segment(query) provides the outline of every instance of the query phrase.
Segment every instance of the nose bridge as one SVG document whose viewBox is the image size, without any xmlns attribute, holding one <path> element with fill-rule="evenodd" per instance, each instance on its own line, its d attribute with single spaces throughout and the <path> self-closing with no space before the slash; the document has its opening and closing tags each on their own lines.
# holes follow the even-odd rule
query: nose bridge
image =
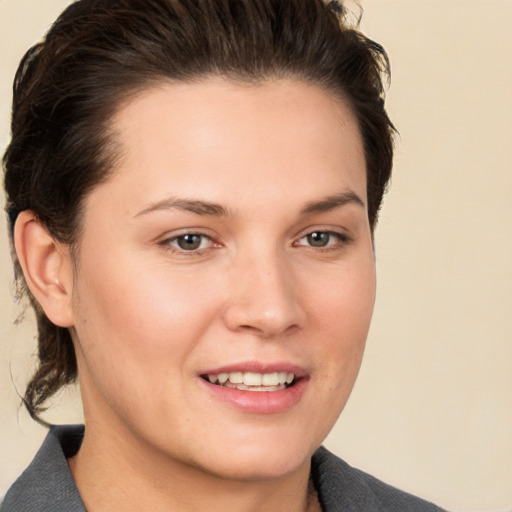
<svg viewBox="0 0 512 512">
<path fill-rule="evenodd" d="M 283 252 L 273 247 L 260 247 L 257 251 L 240 254 L 234 264 L 233 283 L 225 314 L 226 323 L 230 329 L 249 331 L 264 337 L 272 337 L 303 325 L 305 318 L 297 291 L 297 284 L 294 279 L 291 263 Z"/>
</svg>

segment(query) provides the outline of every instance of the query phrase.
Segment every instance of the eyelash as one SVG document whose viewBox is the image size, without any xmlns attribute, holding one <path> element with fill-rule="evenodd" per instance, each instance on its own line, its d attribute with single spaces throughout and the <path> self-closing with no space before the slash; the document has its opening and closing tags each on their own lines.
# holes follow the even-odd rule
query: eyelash
<svg viewBox="0 0 512 512">
<path fill-rule="evenodd" d="M 206 241 L 213 243 L 212 238 L 206 234 L 194 232 L 188 232 L 166 239 L 159 243 L 163 246 L 168 250 L 175 253 L 180 254 L 201 254 L 210 247 L 200 247 L 195 249 L 189 250 L 173 245 L 174 242 L 179 243 L 180 239 L 184 239 L 187 237 L 200 237 L 201 239 L 200 246 Z"/>
<path fill-rule="evenodd" d="M 307 233 L 294 243 L 294 246 L 303 245 L 298 243 L 299 242 L 315 235 L 326 235 L 329 237 L 326 245 L 316 246 L 308 244 L 308 248 L 309 247 L 317 251 L 325 252 L 326 251 L 335 251 L 341 249 L 352 241 L 350 237 L 345 234 L 334 231 L 325 230 L 317 229 L 319 230 L 314 230 Z M 329 243 L 334 239 L 334 243 Z"/>
<path fill-rule="evenodd" d="M 199 232 L 188 232 L 166 239 L 158 244 L 162 246 L 167 250 L 179 255 L 200 255 L 209 249 L 213 246 L 220 247 L 220 244 L 216 244 L 210 236 Z M 294 247 L 306 246 L 316 251 L 323 252 L 340 250 L 353 240 L 345 234 L 333 231 L 319 229 L 308 232 L 293 243 Z M 189 250 L 183 248 L 175 245 L 187 237 L 200 237 L 201 239 L 199 247 Z M 308 244 L 301 244 L 300 241 L 316 235 L 326 235 L 329 237 L 326 245 L 315 246 Z M 201 247 L 205 241 L 210 245 L 206 247 Z M 334 239 L 334 243 L 330 243 Z"/>
</svg>

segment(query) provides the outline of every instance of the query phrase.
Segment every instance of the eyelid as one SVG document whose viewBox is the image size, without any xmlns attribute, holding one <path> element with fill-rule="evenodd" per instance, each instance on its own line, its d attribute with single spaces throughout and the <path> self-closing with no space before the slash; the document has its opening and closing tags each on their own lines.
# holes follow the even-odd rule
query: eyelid
<svg viewBox="0 0 512 512">
<path fill-rule="evenodd" d="M 304 231 L 297 237 L 293 243 L 294 246 L 302 246 L 310 248 L 317 251 L 326 250 L 336 250 L 344 247 L 353 241 L 353 238 L 343 230 L 325 226 L 323 227 L 311 227 Z M 331 235 L 337 239 L 337 243 L 330 244 L 325 246 L 317 246 L 317 247 L 307 244 L 298 243 L 302 240 L 313 233 L 323 233 Z"/>
<path fill-rule="evenodd" d="M 200 254 L 214 247 L 220 247 L 219 243 L 215 241 L 214 236 L 203 229 L 186 228 L 175 232 L 167 234 L 161 237 L 157 244 L 161 246 L 166 250 L 179 255 L 195 255 Z M 183 249 L 171 244 L 178 239 L 187 235 L 198 236 L 208 240 L 209 242 L 207 247 L 189 250 Z"/>
<path fill-rule="evenodd" d="M 158 243 L 164 242 L 183 236 L 190 235 L 194 235 L 203 236 L 211 239 L 215 239 L 216 235 L 212 230 L 201 227 L 188 227 L 173 229 L 165 232 L 157 237 L 155 240 Z"/>
<path fill-rule="evenodd" d="M 164 247 L 165 249 L 180 255 L 195 255 L 200 254 L 213 248 L 218 248 L 223 245 L 216 240 L 215 235 L 202 228 L 184 228 L 177 231 L 165 234 L 157 242 L 157 244 Z M 299 247 L 307 247 L 317 251 L 325 251 L 341 249 L 353 241 L 353 237 L 340 227 L 314 226 L 316 227 L 309 227 L 301 232 L 298 236 L 295 237 L 292 246 Z M 188 250 L 180 248 L 170 242 L 175 242 L 178 238 L 189 235 L 193 235 L 202 237 L 208 241 L 208 246 L 201 248 Z M 300 242 L 309 235 L 315 233 L 324 233 L 329 235 L 336 239 L 335 244 L 329 241 L 328 245 L 322 246 L 316 246 Z"/>
</svg>

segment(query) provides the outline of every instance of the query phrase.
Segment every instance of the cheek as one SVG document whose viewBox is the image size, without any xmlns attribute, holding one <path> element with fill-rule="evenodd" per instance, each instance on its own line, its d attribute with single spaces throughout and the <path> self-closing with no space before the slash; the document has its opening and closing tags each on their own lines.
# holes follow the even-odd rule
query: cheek
<svg viewBox="0 0 512 512">
<path fill-rule="evenodd" d="M 315 311 L 313 328 L 323 333 L 321 346 L 322 353 L 321 364 L 324 372 L 330 377 L 326 380 L 336 386 L 351 388 L 359 370 L 372 315 L 375 298 L 375 271 L 373 259 L 363 259 L 358 265 L 350 266 L 320 283 L 311 295 L 310 304 Z"/>
<path fill-rule="evenodd" d="M 359 371 L 372 314 L 375 295 L 375 274 L 373 260 L 364 258 L 355 264 L 336 269 L 329 275 L 324 275 L 322 279 L 317 279 L 309 290 L 309 303 L 310 319 L 307 349 L 315 362 L 312 378 L 312 385 L 315 414 L 308 414 L 308 427 L 314 435 L 315 443 L 320 444 L 336 422 L 346 404 L 355 382 Z"/>
<path fill-rule="evenodd" d="M 309 292 L 309 303 L 316 312 L 315 317 L 320 321 L 322 329 L 329 331 L 334 335 L 338 333 L 344 333 L 343 338 L 349 341 L 367 332 L 372 316 L 375 298 L 376 283 L 375 270 L 373 259 L 365 258 L 353 265 L 348 265 L 331 274 L 325 274 L 322 280 L 315 285 L 314 289 Z"/>
<path fill-rule="evenodd" d="M 177 277 L 159 268 L 147 266 L 136 269 L 118 259 L 116 267 L 99 264 L 80 269 L 81 274 L 78 282 L 76 307 L 77 317 L 76 329 L 80 347 L 77 351 L 82 392 L 89 411 L 100 411 L 104 404 L 126 423 L 133 423 L 134 418 L 150 432 L 152 420 L 169 422 L 168 412 L 177 408 L 175 396 L 184 396 L 184 385 L 194 374 L 190 364 L 200 346 L 200 339 L 210 323 L 215 309 L 210 296 L 196 286 L 196 281 L 187 276 Z M 141 403 L 145 412 L 141 415 Z"/>
<path fill-rule="evenodd" d="M 200 324 L 190 319 L 201 318 L 200 312 L 207 315 L 210 299 L 205 289 L 200 286 L 200 279 L 190 272 L 173 273 L 163 265 L 157 265 L 141 261 L 139 266 L 136 262 L 125 262 L 118 258 L 113 265 L 94 265 L 94 261 L 82 270 L 78 285 L 77 309 L 83 321 L 92 318 L 102 331 L 112 333 L 133 332 L 135 336 L 129 336 L 132 341 L 143 346 L 165 340 L 166 344 L 177 338 L 180 329 L 187 329 Z"/>
<path fill-rule="evenodd" d="M 187 371 L 186 362 L 189 355 L 197 348 L 198 342 L 214 316 L 216 309 L 212 295 L 199 285 L 196 277 L 182 272 L 180 275 L 172 274 L 165 267 L 153 265 L 135 265 L 131 262 L 125 264 L 121 258 L 116 259 L 116 266 L 86 258 L 88 265 L 81 267 L 76 289 L 75 311 L 77 320 L 75 326 L 89 371 L 104 380 L 108 388 L 132 387 L 142 392 L 149 387 L 164 386 L 169 380 L 169 375 L 176 375 Z"/>
</svg>

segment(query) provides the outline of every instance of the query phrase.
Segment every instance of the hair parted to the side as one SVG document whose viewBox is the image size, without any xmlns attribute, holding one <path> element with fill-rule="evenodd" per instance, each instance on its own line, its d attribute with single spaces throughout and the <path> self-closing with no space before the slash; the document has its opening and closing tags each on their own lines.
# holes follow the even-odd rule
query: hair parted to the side
<svg viewBox="0 0 512 512">
<path fill-rule="evenodd" d="M 12 139 L 3 157 L 8 214 L 12 230 L 20 211 L 32 210 L 54 238 L 74 248 L 80 237 L 81 206 L 91 189 L 108 178 L 117 156 L 115 142 L 109 134 L 109 121 L 130 95 L 163 81 L 195 81 L 214 75 L 254 83 L 277 78 L 293 78 L 320 86 L 348 101 L 358 121 L 363 140 L 367 165 L 368 211 L 371 227 L 375 226 L 382 198 L 391 173 L 394 129 L 385 111 L 383 81 L 389 74 L 387 56 L 382 47 L 366 37 L 348 21 L 348 14 L 342 3 L 323 0 L 80 0 L 73 3 L 63 12 L 42 41 L 26 53 L 15 76 L 12 117 Z M 70 331 L 52 324 L 28 291 L 19 264 L 14 261 L 20 293 L 29 296 L 37 317 L 39 366 L 27 387 L 24 402 L 32 417 L 38 420 L 46 401 L 62 387 L 75 381 L 78 372 Z"/>
</svg>

